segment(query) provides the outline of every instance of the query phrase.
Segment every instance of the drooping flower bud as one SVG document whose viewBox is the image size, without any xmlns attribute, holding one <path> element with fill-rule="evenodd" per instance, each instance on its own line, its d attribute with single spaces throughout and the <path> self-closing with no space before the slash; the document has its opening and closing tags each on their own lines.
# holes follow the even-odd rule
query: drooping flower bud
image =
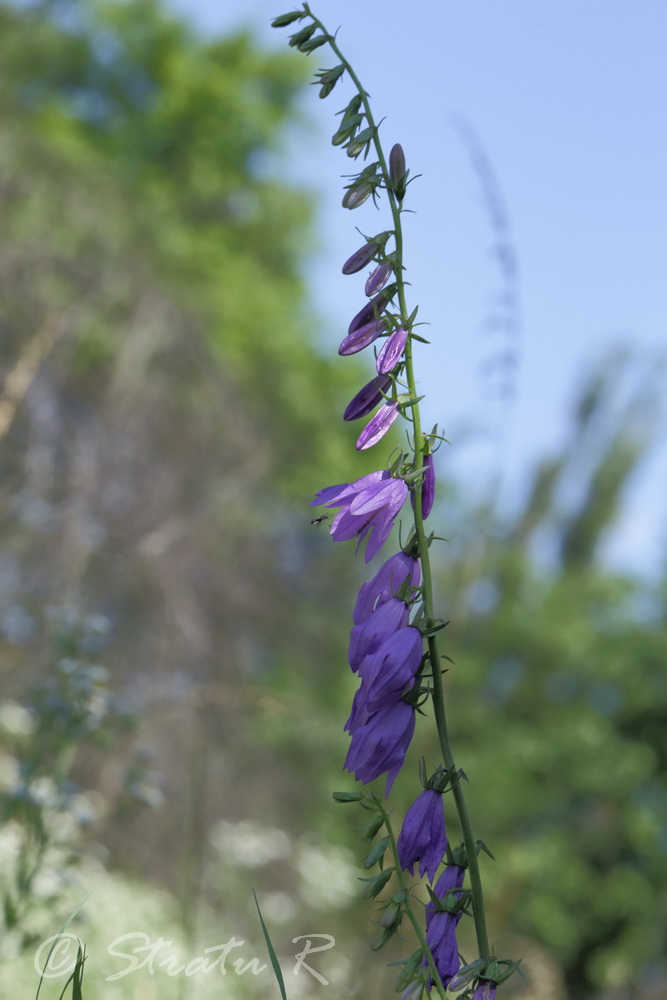
<svg viewBox="0 0 667 1000">
<path fill-rule="evenodd" d="M 434 468 L 433 455 L 430 453 L 424 457 L 424 466 L 426 470 L 422 482 L 422 515 L 425 520 L 428 517 L 431 511 L 433 505 L 435 493 L 435 472 Z"/>
<path fill-rule="evenodd" d="M 385 285 L 392 273 L 393 268 L 389 261 L 384 261 L 376 267 L 367 280 L 365 287 L 365 294 L 370 297 L 374 295 L 382 289 Z"/>
<path fill-rule="evenodd" d="M 376 185 L 366 180 L 361 183 L 350 187 L 346 192 L 342 200 L 342 206 L 348 209 L 352 210 L 361 206 L 368 199 L 375 189 Z"/>
<path fill-rule="evenodd" d="M 422 478 L 421 489 L 421 498 L 422 516 L 425 520 L 429 515 L 432 509 L 435 493 L 435 474 L 433 460 L 433 455 L 430 453 L 424 456 L 423 467 L 425 471 Z M 414 511 L 414 494 L 411 494 L 411 503 Z"/>
<path fill-rule="evenodd" d="M 314 33 L 317 27 L 316 23 L 312 23 L 307 25 L 294 34 L 290 36 L 289 43 L 288 43 L 290 47 L 298 47 L 309 39 Z"/>
<path fill-rule="evenodd" d="M 375 318 L 377 318 L 386 307 L 396 291 L 396 286 L 393 284 L 382 291 L 367 303 L 354 317 L 350 323 L 348 333 L 351 334 L 358 328 L 367 324 Z"/>
<path fill-rule="evenodd" d="M 391 402 L 383 405 L 365 427 L 362 431 L 356 443 L 356 450 L 365 450 L 371 447 L 380 441 L 388 431 L 396 419 L 399 413 L 399 406 L 397 402 Z"/>
<path fill-rule="evenodd" d="M 287 26 L 296 21 L 301 19 L 306 16 L 304 11 L 294 11 L 278 16 L 272 20 L 271 25 L 273 27 L 282 27 Z"/>
<path fill-rule="evenodd" d="M 343 415 L 343 419 L 347 421 L 355 420 L 367 414 L 379 404 L 391 383 L 391 378 L 386 375 L 378 375 L 361 389 L 349 403 Z"/>
<path fill-rule="evenodd" d="M 389 231 L 385 231 L 374 237 L 348 258 L 342 268 L 342 273 L 347 275 L 355 273 L 365 267 L 385 244 L 392 233 Z"/>
<path fill-rule="evenodd" d="M 379 374 L 386 374 L 391 371 L 396 366 L 404 351 L 408 335 L 407 330 L 402 327 L 398 327 L 387 339 L 378 355 L 376 363 L 376 367 Z"/>
<path fill-rule="evenodd" d="M 386 321 L 381 319 L 375 319 L 363 326 L 357 328 L 344 339 L 341 343 L 338 350 L 339 355 L 345 356 L 353 354 L 358 352 L 366 347 L 376 339 L 386 330 Z"/>
<path fill-rule="evenodd" d="M 395 144 L 392 148 L 390 153 L 389 162 L 391 181 L 395 188 L 398 187 L 406 172 L 406 165 L 404 153 L 401 144 Z"/>
</svg>

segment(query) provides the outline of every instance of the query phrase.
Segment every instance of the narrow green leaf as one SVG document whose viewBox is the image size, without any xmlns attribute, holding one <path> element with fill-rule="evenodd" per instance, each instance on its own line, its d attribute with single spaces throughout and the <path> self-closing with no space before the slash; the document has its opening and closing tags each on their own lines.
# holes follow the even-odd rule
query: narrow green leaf
<svg viewBox="0 0 667 1000">
<path fill-rule="evenodd" d="M 263 934 L 266 944 L 275 978 L 278 984 L 282 1000 L 287 1000 L 287 996 L 282 972 L 266 926 L 262 916 L 258 901 L 254 889 L 252 890 Z"/>
</svg>

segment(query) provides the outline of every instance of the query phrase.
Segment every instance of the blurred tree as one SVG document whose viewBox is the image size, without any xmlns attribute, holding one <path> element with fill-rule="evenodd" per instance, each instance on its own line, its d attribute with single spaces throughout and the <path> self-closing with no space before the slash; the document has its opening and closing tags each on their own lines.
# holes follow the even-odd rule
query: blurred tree
<svg viewBox="0 0 667 1000">
<path fill-rule="evenodd" d="M 667 797 L 666 766 L 667 692 L 664 582 L 646 582 L 608 570 L 601 560 L 602 543 L 619 510 L 622 491 L 655 434 L 664 368 L 652 363 L 648 376 L 627 351 L 611 355 L 585 384 L 574 414 L 572 438 L 561 454 L 539 464 L 524 507 L 508 525 L 494 529 L 483 559 L 475 543 L 481 524 L 462 512 L 441 583 L 452 620 L 448 652 L 459 663 L 451 672 L 452 724 L 459 763 L 471 777 L 470 798 L 478 835 L 487 838 L 498 863 L 484 862 L 494 926 L 535 938 L 553 952 L 565 970 L 567 997 L 578 1000 L 599 996 L 661 997 L 667 987 L 667 970 L 658 963 L 667 952 Z M 661 983 L 658 994 L 649 991 L 651 975 Z"/>
<path fill-rule="evenodd" d="M 322 732 L 295 780 L 289 758 L 264 766 L 264 720 L 285 716 L 291 734 L 300 729 L 299 705 L 260 696 L 260 686 L 289 672 L 326 694 L 341 684 L 333 650 L 345 650 L 335 621 L 313 624 L 307 613 L 319 593 L 336 605 L 332 564 L 311 571 L 310 559 L 327 533 L 308 528 L 308 497 L 333 477 L 368 472 L 365 457 L 354 458 L 350 429 L 331 436 L 329 426 L 360 383 L 355 365 L 335 365 L 318 354 L 299 270 L 312 246 L 311 198 L 285 181 L 280 142 L 286 123 L 295 118 L 294 95 L 305 69 L 289 56 L 262 53 L 245 34 L 204 44 L 151 0 L 114 4 L 66 0 L 18 9 L 0 4 L 0 209 L 2 213 L 0 353 L 0 662 L 8 693 L 20 696 L 47 659 L 43 611 L 54 604 L 110 618 L 113 637 L 108 659 L 114 686 L 142 717 L 141 741 L 154 744 L 165 779 L 167 817 L 137 819 L 107 838 L 118 859 L 180 887 L 185 911 L 198 891 L 202 853 L 210 822 L 262 809 L 278 821 L 310 801 L 304 774 L 315 771 L 327 750 Z M 120 774 L 104 766 L 102 786 L 112 798 Z M 354 568 L 346 558 L 339 566 L 338 584 L 352 579 Z M 78 766 L 97 767 L 92 754 Z"/>
</svg>

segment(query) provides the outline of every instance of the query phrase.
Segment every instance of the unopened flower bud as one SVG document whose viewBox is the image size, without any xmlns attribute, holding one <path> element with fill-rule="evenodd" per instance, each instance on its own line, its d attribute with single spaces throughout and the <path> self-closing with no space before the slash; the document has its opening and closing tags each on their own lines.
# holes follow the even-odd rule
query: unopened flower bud
<svg viewBox="0 0 667 1000">
<path fill-rule="evenodd" d="M 391 371 L 396 366 L 404 351 L 408 335 L 407 331 L 402 327 L 398 327 L 386 340 L 378 355 L 376 363 L 376 367 L 379 374 L 386 374 Z"/>
<path fill-rule="evenodd" d="M 342 200 L 342 206 L 351 210 L 361 206 L 370 196 L 374 192 L 375 185 L 366 181 L 358 185 L 354 185 L 347 190 Z"/>
<path fill-rule="evenodd" d="M 392 273 L 392 266 L 390 262 L 384 261 L 375 268 L 367 280 L 365 287 L 365 294 L 370 297 L 374 295 L 382 289 L 385 285 Z"/>
<path fill-rule="evenodd" d="M 343 415 L 343 419 L 347 421 L 356 420 L 372 411 L 383 399 L 383 395 L 391 385 L 391 377 L 384 375 L 378 375 L 362 388 L 349 403 Z"/>
<path fill-rule="evenodd" d="M 401 144 L 395 144 L 392 148 L 390 153 L 389 162 L 391 181 L 395 188 L 399 186 L 406 172 L 406 166 L 404 153 Z"/>
<path fill-rule="evenodd" d="M 337 352 L 343 356 L 354 354 L 365 348 L 384 332 L 386 328 L 386 323 L 382 318 L 372 320 L 372 321 L 360 327 L 354 329 L 341 343 Z"/>
<path fill-rule="evenodd" d="M 399 410 L 398 402 L 391 402 L 383 405 L 362 431 L 356 443 L 356 450 L 365 450 L 371 447 L 380 441 L 388 431 L 398 416 Z"/>
<path fill-rule="evenodd" d="M 379 250 L 383 247 L 391 233 L 387 231 L 379 234 L 368 242 L 348 258 L 342 268 L 343 274 L 352 274 L 357 272 L 370 263 Z"/>
</svg>

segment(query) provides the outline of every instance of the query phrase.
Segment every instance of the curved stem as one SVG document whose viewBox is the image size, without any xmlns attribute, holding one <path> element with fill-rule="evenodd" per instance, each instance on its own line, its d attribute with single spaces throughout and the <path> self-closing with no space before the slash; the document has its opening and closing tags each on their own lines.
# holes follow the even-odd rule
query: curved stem
<svg viewBox="0 0 667 1000">
<path fill-rule="evenodd" d="M 400 207 L 393 191 L 386 159 L 379 138 L 367 94 L 353 69 L 340 50 L 334 38 L 304 2 L 304 10 L 328 37 L 330 46 L 344 66 L 360 95 L 368 123 L 373 130 L 373 142 L 385 185 L 394 223 L 397 292 L 401 322 L 407 324 L 409 316 L 405 296 L 405 285 L 403 277 L 403 239 Z M 452 791 L 460 820 L 469 869 L 473 914 L 479 957 L 490 955 L 484 908 L 483 891 L 473 830 L 460 780 L 455 780 Z M 427 640 L 433 679 L 432 700 L 439 741 L 444 763 L 448 768 L 455 769 L 454 757 L 448 733 L 437 635 L 430 635 Z M 422 511 L 421 483 L 414 488 L 414 520 L 422 572 L 422 591 L 424 612 L 427 628 L 435 620 L 431 567 Z M 410 407 L 414 436 L 414 470 L 422 469 L 424 458 L 425 438 L 422 431 L 419 403 Z M 405 352 L 405 371 L 409 394 L 412 399 L 417 399 L 411 341 L 408 337 Z"/>
</svg>

